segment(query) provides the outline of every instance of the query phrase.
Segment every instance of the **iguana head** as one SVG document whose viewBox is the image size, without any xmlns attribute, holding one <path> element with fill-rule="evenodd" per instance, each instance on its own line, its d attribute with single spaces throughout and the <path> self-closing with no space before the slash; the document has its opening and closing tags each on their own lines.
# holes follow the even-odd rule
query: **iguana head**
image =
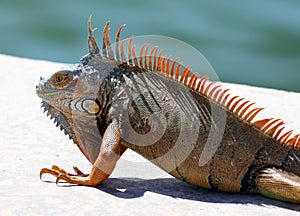
<svg viewBox="0 0 300 216">
<path fill-rule="evenodd" d="M 39 85 L 36 86 L 36 92 L 38 96 L 42 99 L 42 107 L 44 107 L 44 111 L 47 111 L 47 115 L 50 115 L 61 129 L 62 130 L 64 129 L 66 134 L 68 134 L 70 138 L 75 138 L 74 133 L 72 129 L 72 121 L 73 123 L 72 114 L 72 109 L 71 105 L 76 84 L 77 84 L 78 77 L 81 72 L 79 66 L 76 66 L 63 69 L 54 73 L 51 77 L 47 78 L 40 78 Z"/>
<path fill-rule="evenodd" d="M 106 55 L 101 55 L 94 38 L 89 19 L 88 26 L 88 40 L 89 54 L 85 56 L 81 59 L 79 64 L 68 66 L 56 72 L 48 78 L 40 78 L 40 82 L 36 87 L 36 93 L 42 100 L 42 106 L 47 113 L 56 123 L 78 146 L 83 153 L 90 161 L 94 161 L 94 156 L 90 154 L 95 154 L 98 152 L 93 149 L 88 149 L 87 145 L 82 142 L 96 143 L 101 141 L 96 139 L 99 135 L 99 121 L 101 121 L 101 114 L 107 105 L 107 92 L 110 88 L 105 84 L 110 83 L 108 79 L 115 66 L 121 63 Z M 88 138 L 84 137 L 84 129 L 91 133 L 90 139 L 95 139 L 93 140 L 88 140 Z M 107 52 L 106 45 L 106 41 L 103 49 Z"/>
</svg>

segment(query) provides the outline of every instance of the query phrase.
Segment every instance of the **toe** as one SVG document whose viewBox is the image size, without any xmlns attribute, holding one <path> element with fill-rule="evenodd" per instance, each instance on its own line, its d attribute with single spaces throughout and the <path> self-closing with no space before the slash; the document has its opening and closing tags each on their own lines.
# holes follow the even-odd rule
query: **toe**
<svg viewBox="0 0 300 216">
<path fill-rule="evenodd" d="M 50 174 L 54 176 L 58 176 L 59 174 L 59 172 L 58 171 L 46 168 L 42 168 L 40 172 L 40 179 L 42 179 L 42 176 L 45 174 Z"/>
<path fill-rule="evenodd" d="M 81 176 L 85 177 L 89 175 L 84 173 L 78 168 L 79 167 L 73 166 L 73 168 L 74 172 L 78 175 L 76 176 Z"/>
</svg>

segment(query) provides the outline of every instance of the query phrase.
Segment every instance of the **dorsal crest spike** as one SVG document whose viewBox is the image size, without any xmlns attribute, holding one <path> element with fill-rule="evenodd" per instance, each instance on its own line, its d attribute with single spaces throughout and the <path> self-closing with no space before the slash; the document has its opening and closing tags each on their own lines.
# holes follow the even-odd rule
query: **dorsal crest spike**
<svg viewBox="0 0 300 216">
<path fill-rule="evenodd" d="M 175 58 L 172 63 L 170 75 L 172 78 L 174 76 L 175 66 L 176 65 L 178 60 L 179 60 L 179 58 Z"/>
<path fill-rule="evenodd" d="M 107 45 L 108 47 L 107 42 L 106 34 L 108 34 L 107 31 L 109 27 L 110 21 L 107 21 L 104 27 L 103 32 L 102 47 L 102 55 L 108 56 L 107 55 Z"/>
<path fill-rule="evenodd" d="M 193 85 L 197 77 L 196 76 L 197 73 L 195 71 L 191 76 L 189 80 L 188 86 L 192 88 L 193 88 Z"/>
<path fill-rule="evenodd" d="M 161 72 L 165 73 L 165 68 L 166 60 L 166 56 L 162 56 L 161 59 L 161 66 L 160 70 Z"/>
<path fill-rule="evenodd" d="M 156 71 L 161 71 L 161 68 L 162 64 L 161 66 L 162 61 L 162 57 L 161 57 L 163 50 L 164 49 L 160 49 L 157 59 L 157 65 L 156 69 L 155 67 Z"/>
<path fill-rule="evenodd" d="M 210 96 L 210 91 L 212 87 L 212 86 L 216 84 L 215 82 L 211 82 L 205 87 L 204 94 L 207 95 L 209 98 Z"/>
<path fill-rule="evenodd" d="M 154 53 L 157 49 L 159 47 L 155 46 L 151 49 L 149 59 L 149 65 L 148 65 L 150 70 L 153 70 L 153 65 L 152 60 L 154 57 Z"/>
<path fill-rule="evenodd" d="M 116 35 L 116 39 L 115 43 L 116 43 L 115 47 L 116 59 L 119 61 L 121 61 L 120 56 L 120 50 L 119 46 L 120 36 L 121 32 L 125 26 L 125 24 L 124 24 L 120 26 Z"/>
<path fill-rule="evenodd" d="M 274 139 L 279 140 L 279 137 L 282 132 L 284 129 L 283 125 L 276 133 L 274 136 Z"/>
<path fill-rule="evenodd" d="M 213 100 L 218 101 L 218 97 L 219 97 L 222 91 L 222 87 L 220 85 L 216 88 L 215 93 L 212 94 L 212 96 Z"/>
<path fill-rule="evenodd" d="M 289 130 L 289 131 L 282 135 L 279 139 L 282 143 L 287 143 L 287 142 L 289 138 L 293 132 L 293 130 Z"/>
<path fill-rule="evenodd" d="M 250 124 L 252 121 L 259 112 L 263 110 L 263 108 L 256 108 L 254 109 L 248 113 L 245 117 L 245 121 L 246 119 Z"/>
<path fill-rule="evenodd" d="M 126 61 L 126 56 L 124 50 L 124 45 L 127 39 L 123 39 L 120 44 L 120 48 L 121 60 L 122 62 L 126 62 L 127 60 Z"/>
<path fill-rule="evenodd" d="M 234 96 L 226 103 L 226 107 L 230 110 L 232 110 L 230 107 L 235 99 L 239 97 L 238 96 Z"/>
<path fill-rule="evenodd" d="M 224 89 L 226 90 L 222 90 L 216 101 L 220 104 L 222 104 L 223 98 L 225 94 L 230 90 L 228 89 Z"/>
<path fill-rule="evenodd" d="M 288 146 L 298 147 L 300 144 L 300 134 L 298 134 L 288 140 L 286 143 L 287 147 Z"/>
<path fill-rule="evenodd" d="M 206 75 L 202 77 L 201 77 L 198 82 L 198 84 L 196 90 L 197 91 L 203 93 L 203 91 L 204 87 L 203 87 L 206 81 L 207 79 L 208 81 L 208 77 Z"/>
<path fill-rule="evenodd" d="M 165 67 L 165 73 L 169 75 L 170 73 L 170 63 L 172 56 L 168 56 Z"/>
<path fill-rule="evenodd" d="M 190 67 L 192 66 L 189 65 L 185 67 L 183 71 L 181 76 L 180 77 L 179 83 L 180 82 L 186 84 L 186 81 L 188 76 L 190 72 Z"/>
<path fill-rule="evenodd" d="M 128 49 L 128 60 L 129 64 L 132 64 L 132 49 L 131 46 L 132 48 L 132 43 L 134 35 L 133 37 L 133 35 L 129 38 Z"/>
<path fill-rule="evenodd" d="M 175 76 L 175 78 L 177 81 L 180 75 L 181 65 L 182 67 L 183 62 L 180 62 L 177 66 Z"/>
<path fill-rule="evenodd" d="M 275 119 L 271 118 L 271 120 L 260 129 L 264 132 L 265 132 L 270 129 L 272 125 L 273 125 L 279 121 L 282 121 L 279 119 Z"/>
<path fill-rule="evenodd" d="M 263 132 L 263 130 L 266 126 L 267 125 L 272 121 L 275 119 L 273 118 L 265 118 L 267 119 L 258 120 L 252 123 L 252 124 L 258 128 L 260 128 Z"/>
<path fill-rule="evenodd" d="M 94 34 L 93 33 L 95 29 L 92 29 L 91 24 L 91 15 L 88 20 L 88 45 L 89 53 L 92 55 L 99 55 L 100 53 L 99 47 L 98 46 L 94 37 Z"/>
<path fill-rule="evenodd" d="M 239 115 L 239 117 L 243 117 L 242 116 L 240 112 L 244 107 L 245 109 L 246 104 L 250 103 L 249 99 L 248 101 L 243 102 L 242 104 L 238 105 L 235 111 L 235 113 Z"/>
<path fill-rule="evenodd" d="M 207 88 L 206 83 L 208 82 L 209 78 L 206 76 L 204 76 L 203 79 L 203 81 L 201 85 L 200 91 L 201 93 L 207 95 L 204 93 L 208 93 L 206 92 Z"/>
<path fill-rule="evenodd" d="M 223 99 L 220 103 L 221 104 L 226 107 L 227 100 L 230 95 L 229 93 L 226 93 Z"/>
<path fill-rule="evenodd" d="M 107 28 L 106 32 L 105 33 L 105 37 L 107 48 L 108 53 L 108 57 L 111 59 L 114 59 L 114 54 L 113 50 L 111 46 L 109 34 L 110 28 Z"/>
<path fill-rule="evenodd" d="M 158 46 L 154 47 L 156 48 L 154 52 L 154 59 L 153 57 L 154 61 L 153 70 L 156 70 L 157 64 L 157 54 L 159 47 Z"/>
<path fill-rule="evenodd" d="M 255 104 L 254 102 L 251 103 L 246 106 L 246 107 L 241 110 L 240 115 L 243 119 L 245 114 L 249 109 L 249 108 Z"/>
<path fill-rule="evenodd" d="M 275 133 L 278 129 L 280 126 L 284 125 L 284 122 L 281 120 L 279 120 L 279 121 L 276 125 L 271 128 L 270 128 L 265 132 L 271 136 L 274 136 L 275 139 Z"/>
<path fill-rule="evenodd" d="M 231 106 L 231 110 L 233 110 L 237 115 L 238 113 L 235 109 L 238 104 L 246 98 L 240 98 L 239 96 L 235 103 Z"/>
<path fill-rule="evenodd" d="M 221 86 L 217 84 L 214 83 L 209 91 L 208 96 L 213 99 L 216 92 L 221 89 Z"/>
<path fill-rule="evenodd" d="M 147 44 L 145 44 L 147 43 L 143 44 L 140 50 L 139 59 L 140 57 L 140 66 L 143 67 L 144 67 L 143 60 L 144 53 L 144 49 Z"/>
<path fill-rule="evenodd" d="M 132 51 L 133 61 L 135 66 L 139 66 L 136 54 L 135 53 L 135 45 L 132 46 Z"/>
<path fill-rule="evenodd" d="M 148 55 L 148 51 L 151 45 L 152 44 L 147 44 L 145 48 L 145 52 L 143 56 L 144 60 L 144 64 L 147 69 L 150 69 L 148 62 L 147 64 Z"/>
</svg>

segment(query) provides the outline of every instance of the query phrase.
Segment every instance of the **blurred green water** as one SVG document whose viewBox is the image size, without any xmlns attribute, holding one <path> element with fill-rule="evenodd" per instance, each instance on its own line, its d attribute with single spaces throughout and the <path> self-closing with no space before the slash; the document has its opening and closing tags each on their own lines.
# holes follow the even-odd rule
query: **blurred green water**
<svg viewBox="0 0 300 216">
<path fill-rule="evenodd" d="M 106 20 L 110 20 L 113 33 L 121 24 L 126 23 L 126 27 L 123 33 L 123 37 L 128 37 L 132 34 L 137 35 L 164 35 L 179 39 L 191 45 L 201 52 L 213 66 L 221 81 L 240 83 L 296 91 L 300 92 L 300 1 L 294 0 L 258 0 L 246 1 L 228 0 L 224 1 L 218 0 L 202 1 L 198 0 L 172 1 L 153 0 L 138 1 L 128 0 L 130 1 L 114 0 L 109 1 L 97 0 L 75 1 L 68 0 L 62 1 L 54 0 L 50 1 L 26 0 L 0 0 L 0 53 L 26 57 L 70 63 L 76 63 L 81 56 L 87 52 L 86 41 L 86 21 L 89 16 L 93 14 L 93 24 L 101 29 Z M 98 30 L 98 37 L 99 43 L 101 38 Z"/>
</svg>

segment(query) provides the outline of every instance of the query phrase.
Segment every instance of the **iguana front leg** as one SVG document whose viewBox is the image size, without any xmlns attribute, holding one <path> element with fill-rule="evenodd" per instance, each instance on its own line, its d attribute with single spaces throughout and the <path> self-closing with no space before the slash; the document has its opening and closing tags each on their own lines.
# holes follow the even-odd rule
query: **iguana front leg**
<svg viewBox="0 0 300 216">
<path fill-rule="evenodd" d="M 51 170 L 46 168 L 42 169 L 40 173 L 40 177 L 46 173 L 51 174 L 57 176 L 56 183 L 58 183 L 61 179 L 69 183 L 74 184 L 89 186 L 94 186 L 98 185 L 108 178 L 112 172 L 115 166 L 117 161 L 126 150 L 128 148 L 120 144 L 120 132 L 116 120 L 114 120 L 107 128 L 104 134 L 101 146 L 100 147 L 100 151 L 99 155 L 97 159 L 93 165 L 92 169 L 89 175 L 84 174 L 76 167 L 72 167 L 76 173 L 76 175 L 68 173 L 62 169 L 54 165 Z"/>
</svg>

